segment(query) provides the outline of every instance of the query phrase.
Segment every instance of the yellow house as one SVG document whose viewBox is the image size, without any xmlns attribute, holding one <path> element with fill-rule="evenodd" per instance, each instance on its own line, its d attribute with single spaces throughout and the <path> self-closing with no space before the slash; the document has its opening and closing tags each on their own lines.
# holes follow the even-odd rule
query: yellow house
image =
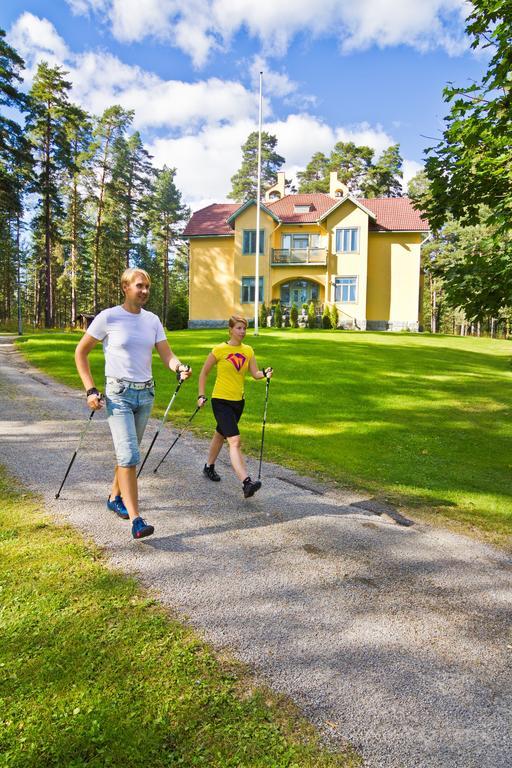
<svg viewBox="0 0 512 768">
<path fill-rule="evenodd" d="M 420 248 L 428 232 L 428 223 L 423 220 L 407 198 L 360 199 L 351 195 L 346 186 L 337 180 L 336 173 L 331 173 L 329 194 L 285 194 L 285 174 L 280 172 L 276 184 L 267 191 L 261 207 L 259 273 L 259 301 L 268 305 L 278 302 L 286 309 L 295 303 L 300 311 L 303 304 L 313 301 L 320 311 L 324 304 L 336 304 L 340 327 L 379 330 L 418 330 L 421 326 L 421 297 Z M 213 204 L 194 213 L 185 230 L 190 252 L 189 327 L 224 326 L 231 313 L 254 316 L 256 240 L 256 202 L 252 200 L 243 204 Z"/>
</svg>

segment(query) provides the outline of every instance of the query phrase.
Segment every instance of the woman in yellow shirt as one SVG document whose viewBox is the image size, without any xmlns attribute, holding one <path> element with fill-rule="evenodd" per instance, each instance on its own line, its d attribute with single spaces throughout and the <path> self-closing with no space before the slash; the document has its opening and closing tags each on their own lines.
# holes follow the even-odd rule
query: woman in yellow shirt
<svg viewBox="0 0 512 768">
<path fill-rule="evenodd" d="M 220 477 L 215 469 L 215 462 L 226 438 L 228 443 L 231 463 L 236 474 L 242 482 L 244 498 L 252 497 L 261 486 L 261 481 L 257 480 L 253 481 L 248 474 L 244 458 L 242 454 L 238 424 L 244 408 L 244 380 L 249 371 L 255 380 L 271 378 L 273 372 L 271 366 L 263 370 L 258 369 L 253 349 L 248 345 L 243 343 L 247 329 L 247 319 L 234 315 L 228 319 L 229 340 L 214 347 L 207 357 L 200 374 L 198 382 L 199 389 L 198 406 L 202 407 L 207 399 L 205 395 L 206 380 L 213 367 L 217 364 L 217 373 L 211 400 L 213 413 L 217 422 L 217 427 L 211 442 L 207 459 L 203 472 L 211 481 L 220 481 Z"/>
</svg>

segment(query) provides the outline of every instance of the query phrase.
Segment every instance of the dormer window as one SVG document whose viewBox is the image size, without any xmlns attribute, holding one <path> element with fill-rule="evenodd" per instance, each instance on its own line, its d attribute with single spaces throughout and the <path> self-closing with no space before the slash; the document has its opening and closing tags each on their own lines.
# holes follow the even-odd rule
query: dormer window
<svg viewBox="0 0 512 768">
<path fill-rule="evenodd" d="M 297 214 L 309 213 L 311 210 L 311 205 L 309 204 L 298 204 L 294 205 L 294 213 Z"/>
</svg>

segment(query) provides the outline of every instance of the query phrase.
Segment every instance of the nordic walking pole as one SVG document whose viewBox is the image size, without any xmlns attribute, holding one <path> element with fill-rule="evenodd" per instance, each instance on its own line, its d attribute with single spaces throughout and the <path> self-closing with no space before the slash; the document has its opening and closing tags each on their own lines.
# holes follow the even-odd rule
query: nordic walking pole
<svg viewBox="0 0 512 768">
<path fill-rule="evenodd" d="M 78 444 L 76 449 L 72 457 L 66 472 L 59 489 L 55 497 L 57 500 L 59 497 L 62 489 L 71 469 L 86 433 L 88 429 L 96 411 L 92 410 L 83 429 L 80 435 Z M 102 396 L 99 397 L 102 399 Z"/>
<path fill-rule="evenodd" d="M 260 453 L 259 469 L 258 474 L 258 481 L 261 477 L 261 472 L 263 452 L 264 438 L 267 410 L 268 398 L 269 394 L 270 378 L 266 376 L 266 388 L 263 419 L 262 428 L 261 444 Z"/>
<path fill-rule="evenodd" d="M 170 401 L 166 409 L 163 417 L 152 440 L 142 463 L 137 473 L 137 478 L 139 477 L 160 432 L 166 420 L 168 414 L 179 391 L 184 381 L 181 379 L 180 372 L 177 372 L 178 384 Z M 187 370 L 189 368 L 187 365 Z"/>
<path fill-rule="evenodd" d="M 158 469 L 172 449 L 183 433 L 186 429 L 188 424 L 190 423 L 202 406 L 197 406 L 195 410 L 189 418 L 183 428 L 177 436 L 163 457 L 153 471 L 155 474 Z M 207 399 L 208 398 L 204 398 L 203 406 Z"/>
</svg>

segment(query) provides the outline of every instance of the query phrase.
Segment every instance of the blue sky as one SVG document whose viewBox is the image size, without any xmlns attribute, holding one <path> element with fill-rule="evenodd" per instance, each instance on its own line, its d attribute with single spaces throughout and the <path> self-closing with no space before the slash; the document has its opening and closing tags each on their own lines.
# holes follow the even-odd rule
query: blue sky
<svg viewBox="0 0 512 768">
<path fill-rule="evenodd" d="M 38 61 L 43 59 L 66 67 L 74 84 L 72 98 L 96 115 L 114 102 L 135 110 L 134 127 L 140 131 L 157 164 L 177 167 L 177 182 L 187 202 L 195 208 L 213 201 L 223 201 L 230 188 L 229 180 L 241 162 L 240 144 L 257 125 L 258 71 L 264 70 L 265 128 L 278 136 L 278 150 L 286 159 L 287 178 L 306 165 L 314 151 L 329 152 L 337 140 L 369 144 L 378 153 L 391 143 L 400 143 L 406 181 L 421 165 L 424 148 L 433 142 L 424 136 L 439 137 L 447 107 L 442 101 L 442 89 L 449 80 L 462 85 L 481 77 L 486 59 L 471 52 L 464 36 L 464 19 L 470 5 L 464 0 L 360 0 L 356 3 L 335 0 L 108 0 L 4 0 L 0 9 L 0 23 L 27 63 L 26 78 L 29 85 Z"/>
</svg>

